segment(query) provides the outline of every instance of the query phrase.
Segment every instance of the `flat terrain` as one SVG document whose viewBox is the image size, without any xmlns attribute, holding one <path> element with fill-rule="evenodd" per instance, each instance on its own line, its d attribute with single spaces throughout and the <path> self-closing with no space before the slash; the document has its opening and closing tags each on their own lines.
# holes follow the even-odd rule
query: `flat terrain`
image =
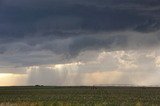
<svg viewBox="0 0 160 106">
<path fill-rule="evenodd" d="M 85 86 L 79 87 L 61 87 L 41 86 L 23 86 L 21 87 L 0 87 L 0 106 L 57 106 L 75 106 L 79 105 L 92 106 L 160 106 L 160 88 L 156 87 L 83 87 Z"/>
</svg>

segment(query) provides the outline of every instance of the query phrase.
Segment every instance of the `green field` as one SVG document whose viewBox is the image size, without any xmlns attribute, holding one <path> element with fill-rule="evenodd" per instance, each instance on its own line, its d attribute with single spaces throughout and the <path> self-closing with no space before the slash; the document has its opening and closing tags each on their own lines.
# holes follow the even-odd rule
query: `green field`
<svg viewBox="0 0 160 106">
<path fill-rule="evenodd" d="M 26 86 L 22 87 L 0 87 L 0 106 L 78 106 L 76 105 L 85 106 L 160 106 L 160 88 L 156 87 L 82 87 L 60 87 L 40 86 Z"/>
</svg>

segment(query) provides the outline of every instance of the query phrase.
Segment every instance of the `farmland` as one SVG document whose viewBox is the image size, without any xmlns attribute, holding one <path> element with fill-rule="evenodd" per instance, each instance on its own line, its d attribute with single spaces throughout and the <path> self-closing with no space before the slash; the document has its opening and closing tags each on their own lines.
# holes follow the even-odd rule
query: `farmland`
<svg viewBox="0 0 160 106">
<path fill-rule="evenodd" d="M 87 87 L 83 86 L 79 87 L 62 87 L 42 86 L 19 86 L 15 87 L 0 87 L 0 106 L 57 106 L 75 106 L 79 105 L 92 106 L 159 106 L 160 104 L 160 88 L 156 87 Z"/>
</svg>

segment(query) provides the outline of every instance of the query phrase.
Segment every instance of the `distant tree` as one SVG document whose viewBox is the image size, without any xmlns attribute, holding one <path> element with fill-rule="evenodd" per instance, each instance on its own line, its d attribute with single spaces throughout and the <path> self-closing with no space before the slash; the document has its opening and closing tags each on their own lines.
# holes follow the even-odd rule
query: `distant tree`
<svg viewBox="0 0 160 106">
<path fill-rule="evenodd" d="M 34 85 L 37 87 L 43 86 L 45 85 Z"/>
</svg>

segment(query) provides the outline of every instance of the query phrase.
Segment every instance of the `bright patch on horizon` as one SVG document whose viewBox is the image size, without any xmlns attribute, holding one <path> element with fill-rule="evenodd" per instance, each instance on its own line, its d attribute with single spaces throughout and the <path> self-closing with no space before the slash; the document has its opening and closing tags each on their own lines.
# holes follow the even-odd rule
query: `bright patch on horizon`
<svg viewBox="0 0 160 106">
<path fill-rule="evenodd" d="M 26 79 L 26 75 L 16 74 L 4 73 L 0 73 L 0 80 L 1 78 L 0 82 L 0 86 L 10 86 L 21 85 L 25 85 L 26 84 L 25 80 L 26 82 L 25 77 Z"/>
</svg>

